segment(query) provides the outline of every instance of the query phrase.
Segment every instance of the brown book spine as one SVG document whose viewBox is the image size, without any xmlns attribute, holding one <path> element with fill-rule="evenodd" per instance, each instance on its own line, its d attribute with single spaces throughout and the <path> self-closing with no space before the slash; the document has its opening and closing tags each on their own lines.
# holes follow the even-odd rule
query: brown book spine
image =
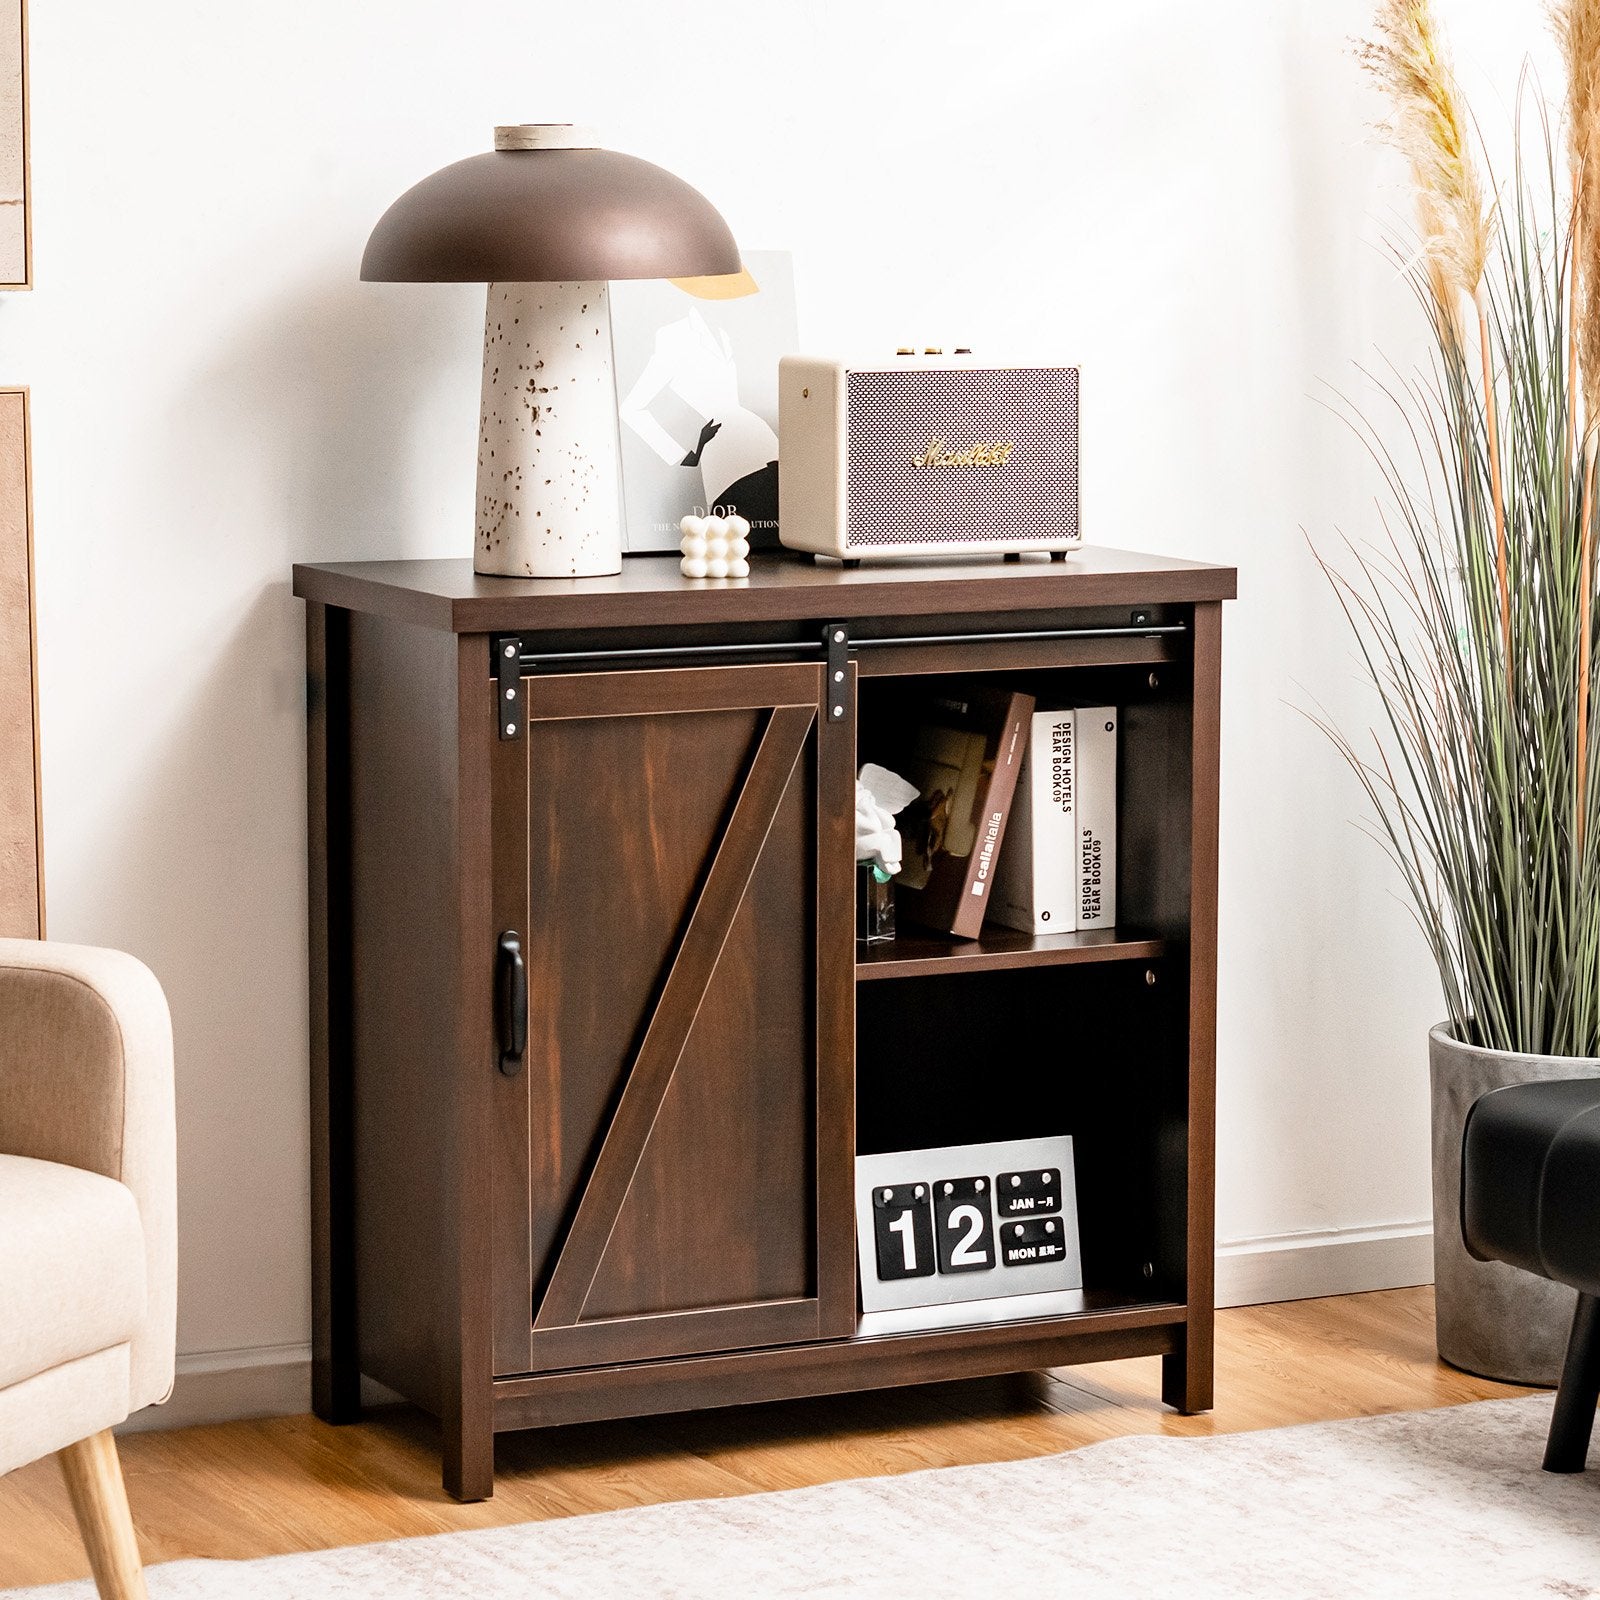
<svg viewBox="0 0 1600 1600">
<path fill-rule="evenodd" d="M 980 936 L 994 886 L 995 872 L 1027 744 L 1028 725 L 1035 705 L 1034 696 L 1013 692 L 1008 701 L 996 751 L 994 768 L 984 799 L 984 818 L 978 841 L 969 858 L 966 875 L 950 929 L 955 936 L 974 939 Z"/>
</svg>

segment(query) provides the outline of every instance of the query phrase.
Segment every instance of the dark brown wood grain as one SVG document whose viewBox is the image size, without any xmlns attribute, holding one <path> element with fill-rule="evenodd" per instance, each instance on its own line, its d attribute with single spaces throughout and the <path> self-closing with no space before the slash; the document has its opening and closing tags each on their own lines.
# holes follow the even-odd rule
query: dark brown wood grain
<svg viewBox="0 0 1600 1600">
<path fill-rule="evenodd" d="M 1152 1303 L 1041 1321 L 974 1325 L 964 1329 L 827 1342 L 498 1380 L 494 1387 L 496 1431 L 792 1398 L 1047 1368 L 1173 1351 L 1182 1332 L 1183 1307 Z"/>
<path fill-rule="evenodd" d="M 784 553 L 753 560 L 750 579 L 733 582 L 683 579 L 675 555 L 629 556 L 620 575 L 585 579 L 518 579 L 475 575 L 468 560 L 404 561 L 295 566 L 293 592 L 305 598 L 457 632 L 654 627 L 669 619 L 679 623 L 907 616 L 983 611 L 1044 611 L 1052 608 L 1223 600 L 1235 594 L 1234 569 L 1092 545 L 1062 564 L 1006 563 L 994 556 L 915 564 L 868 563 L 851 570 Z"/>
<path fill-rule="evenodd" d="M 566 719 L 627 718 L 683 712 L 761 710 L 780 706 L 814 709 L 819 702 L 817 668 L 802 664 L 711 666 L 606 673 L 576 672 L 534 676 L 525 680 L 525 712 L 532 721 L 551 722 Z"/>
<path fill-rule="evenodd" d="M 347 612 L 314 603 L 306 608 L 306 675 L 308 822 L 308 942 L 312 1260 L 312 1402 L 315 1415 L 332 1424 L 351 1422 L 360 1416 L 360 1374 L 357 1352 L 351 1027 L 350 812 L 348 756 L 349 620 Z"/>
<path fill-rule="evenodd" d="M 444 1430 L 446 1482 L 461 1499 L 492 1492 L 491 1177 L 484 1153 L 489 1144 L 493 946 L 488 775 L 495 709 L 482 646 L 373 617 L 350 619 L 349 763 L 351 1032 L 357 1323 L 361 1370 L 435 1411 Z"/>
<path fill-rule="evenodd" d="M 815 705 L 776 710 L 721 843 L 656 1010 L 617 1119 L 621 1124 L 636 1079 L 674 1006 L 691 1013 L 669 1082 L 651 1118 L 581 1313 L 586 1321 L 739 1303 L 804 1302 L 815 1297 L 814 1237 L 804 1222 L 814 1191 L 815 1055 L 808 970 L 814 934 L 809 900 L 816 829 L 809 762 L 801 759 L 814 727 Z M 697 997 L 675 985 L 681 971 L 694 960 L 697 934 L 716 943 L 719 920 L 722 940 Z M 765 788 L 762 758 L 775 736 L 784 739 L 773 764 L 790 770 Z M 724 863 L 730 876 L 745 872 L 744 850 L 751 865 L 743 888 L 730 885 L 720 905 Z M 813 1306 L 793 1319 L 813 1337 L 817 1317 Z M 748 818 L 748 845 L 738 831 Z M 741 1344 L 752 1336 L 729 1332 Z"/>
<path fill-rule="evenodd" d="M 443 1250 L 449 1270 L 441 1309 L 442 1410 L 445 1486 L 458 1500 L 485 1498 L 493 1493 L 493 1171 L 483 1155 L 493 1144 L 494 1087 L 499 1073 L 494 1027 L 493 987 L 496 951 L 493 881 L 496 873 L 490 801 L 491 753 L 497 740 L 498 716 L 493 683 L 485 681 L 482 641 L 458 636 L 444 690 L 453 690 L 453 714 L 446 717 L 454 742 L 454 765 L 444 782 L 451 799 L 449 844 L 453 845 L 450 944 L 454 958 L 447 968 L 450 1002 L 434 1024 L 446 1037 L 450 1064 L 441 1080 L 449 1105 L 442 1143 L 445 1159 Z"/>
<path fill-rule="evenodd" d="M 855 717 L 831 721 L 826 707 L 838 696 L 826 682 L 819 726 L 816 778 L 816 862 L 811 890 L 814 897 L 816 1088 L 813 1112 L 816 1173 L 816 1249 L 820 1336 L 840 1339 L 854 1332 L 857 1314 L 854 1211 L 855 1109 L 855 924 L 854 801 L 857 761 Z M 843 704 L 853 708 L 857 686 L 853 663 Z"/>
<path fill-rule="evenodd" d="M 856 960 L 857 981 L 963 973 L 1023 967 L 1078 964 L 1111 961 L 1149 961 L 1164 953 L 1164 941 L 1159 938 L 1140 938 L 1126 928 L 1091 929 L 1068 934 L 1033 935 L 995 925 L 987 925 L 978 939 L 966 940 L 910 929 L 887 943 L 860 946 Z"/>
<path fill-rule="evenodd" d="M 1161 665 L 1181 658 L 1186 649 L 1184 642 L 1169 635 L 1132 636 L 1047 640 L 973 640 L 936 644 L 876 645 L 862 651 L 858 664 L 862 677 L 911 676 L 988 671 L 1058 670 L 1064 667 L 1100 667 L 1134 665 Z"/>
<path fill-rule="evenodd" d="M 1213 1402 L 1215 1227 L 1215 1083 L 1220 719 L 1221 715 L 1221 604 L 1195 606 L 1193 640 L 1190 847 L 1187 1094 L 1187 1161 L 1183 1234 L 1187 1241 L 1186 1296 L 1189 1312 L 1181 1347 L 1163 1359 L 1163 1399 L 1185 1413 L 1210 1409 Z"/>
<path fill-rule="evenodd" d="M 779 559 L 743 585 L 686 584 L 666 558 L 631 561 L 621 580 L 475 580 L 456 562 L 297 570 L 307 596 L 311 866 L 314 1375 L 319 1415 L 354 1416 L 362 1370 L 441 1417 L 447 1487 L 462 1499 L 492 1492 L 494 1430 L 1161 1353 L 1165 1399 L 1186 1411 L 1211 1404 L 1220 600 L 1234 591 L 1232 570 L 1093 550 L 1063 568 L 968 562 L 850 572 Z M 859 760 L 892 758 L 913 698 L 982 675 L 1060 703 L 1121 705 L 1119 929 L 1036 939 L 997 928 L 968 943 L 917 934 L 858 955 L 853 936 L 853 780 Z M 1046 1132 L 1074 1136 L 1086 1313 L 871 1339 L 857 1337 L 853 1181 L 856 1154 Z M 520 1073 L 500 1072 L 494 1006 L 495 944 L 507 928 L 522 935 L 530 979 L 529 1042 Z M 829 619 L 869 637 L 939 635 L 946 641 L 862 650 L 844 695 L 827 696 L 815 642 Z M 499 738 L 489 629 L 512 631 L 529 662 L 520 737 Z M 1118 626 L 1138 615 L 1182 633 L 1040 640 L 962 636 Z M 559 652 L 657 646 L 669 656 L 559 670 Z M 701 646 L 766 640 L 805 660 L 707 658 Z"/>
<path fill-rule="evenodd" d="M 524 802 L 530 836 L 527 953 L 530 976 L 529 1044 L 524 1069 L 529 1085 L 532 1126 L 521 1160 L 528 1166 L 531 1202 L 531 1262 L 520 1278 L 520 1314 L 529 1320 L 605 1131 L 628 1064 L 632 1061 L 700 886 L 708 856 L 736 799 L 763 718 L 755 709 L 709 710 L 693 716 L 603 716 L 546 722 L 539 719 L 535 702 L 527 737 L 528 762 Z"/>
<path fill-rule="evenodd" d="M 583 1314 L 610 1240 L 681 1059 L 761 855 L 816 713 L 815 696 L 810 707 L 782 706 L 771 713 L 671 965 L 635 1059 L 622 1084 L 620 1096 L 534 1320 L 535 1329 L 575 1323 Z M 657 1184 L 656 1202 L 684 1195 L 682 1174 L 676 1186 Z M 695 1307 L 655 1306 L 650 1309 L 675 1310 Z M 595 1314 L 606 1315 L 604 1302 Z"/>
<path fill-rule="evenodd" d="M 525 1052 L 522 1070 L 511 1077 L 497 1070 L 491 1076 L 491 1122 L 489 1156 L 492 1180 L 493 1371 L 497 1375 L 530 1371 L 531 1291 L 534 1255 L 531 1150 L 534 1137 L 532 1084 L 547 1062 L 536 1065 Z M 530 959 L 530 835 L 528 803 L 532 738 L 490 741 L 490 799 L 493 863 L 493 936 L 510 931 L 520 934 L 526 959 Z M 549 1107 L 549 1099 L 539 1100 L 540 1109 Z"/>
<path fill-rule="evenodd" d="M 716 1304 L 690 1310 L 640 1314 L 623 1314 L 613 1318 L 587 1318 L 573 1325 L 533 1329 L 530 1346 L 530 1370 L 535 1372 L 597 1367 L 616 1362 L 649 1361 L 736 1349 L 794 1345 L 820 1337 L 819 1301 L 810 1293 L 802 1297 L 740 1302 L 728 1295 Z"/>
<path fill-rule="evenodd" d="M 455 1113 L 453 1084 L 459 1070 L 454 1026 L 458 889 L 453 790 L 457 744 L 455 640 L 368 616 L 350 617 L 350 691 L 347 730 L 350 794 L 352 1033 L 356 1259 L 361 1370 L 440 1414 L 445 1402 L 444 1320 L 456 1297 L 448 1242 L 454 1231 L 447 1166 Z M 427 1295 L 415 1292 L 419 1280 L 431 1285 Z"/>
</svg>

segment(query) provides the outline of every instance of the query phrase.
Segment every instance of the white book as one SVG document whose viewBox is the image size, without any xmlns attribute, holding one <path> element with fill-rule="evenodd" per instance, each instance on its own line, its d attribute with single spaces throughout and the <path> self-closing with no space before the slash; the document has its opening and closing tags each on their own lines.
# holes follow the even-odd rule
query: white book
<svg viewBox="0 0 1600 1600">
<path fill-rule="evenodd" d="M 1068 710 L 1034 712 L 1030 722 L 1028 745 L 1001 848 L 988 920 L 1032 934 L 1075 931 L 1077 889 L 1076 712 Z"/>
<path fill-rule="evenodd" d="M 1117 772 L 1119 711 L 1114 707 L 1094 707 L 1077 709 L 1076 744 L 1077 781 L 1076 925 L 1079 930 L 1115 926 L 1117 918 Z"/>
</svg>

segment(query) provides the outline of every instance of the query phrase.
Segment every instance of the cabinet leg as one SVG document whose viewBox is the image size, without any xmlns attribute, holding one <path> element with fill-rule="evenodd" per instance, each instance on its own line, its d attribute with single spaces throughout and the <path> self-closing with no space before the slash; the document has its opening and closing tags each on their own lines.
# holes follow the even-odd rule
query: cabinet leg
<svg viewBox="0 0 1600 1600">
<path fill-rule="evenodd" d="M 312 1400 L 312 1413 L 325 1423 L 336 1426 L 347 1425 L 361 1420 L 360 1375 L 353 1362 L 342 1360 L 337 1354 L 323 1358 L 313 1357 Z"/>
<path fill-rule="evenodd" d="M 1181 1333 L 1178 1348 L 1162 1357 L 1162 1401 L 1183 1414 L 1195 1414 L 1211 1410 L 1214 1402 L 1213 1348 L 1208 1329 L 1203 1335 L 1190 1328 Z"/>
<path fill-rule="evenodd" d="M 337 1426 L 358 1421 L 361 1415 L 360 1368 L 356 1327 L 353 1174 L 349 1145 L 348 1078 L 326 1071 L 320 1075 L 322 1096 L 313 1100 L 313 1195 L 314 1215 L 313 1266 L 312 1410 L 320 1420 Z"/>
<path fill-rule="evenodd" d="M 443 1427 L 443 1486 L 451 1497 L 460 1502 L 482 1501 L 494 1497 L 494 1435 L 491 1427 L 464 1425 L 463 1421 L 445 1420 Z"/>
</svg>

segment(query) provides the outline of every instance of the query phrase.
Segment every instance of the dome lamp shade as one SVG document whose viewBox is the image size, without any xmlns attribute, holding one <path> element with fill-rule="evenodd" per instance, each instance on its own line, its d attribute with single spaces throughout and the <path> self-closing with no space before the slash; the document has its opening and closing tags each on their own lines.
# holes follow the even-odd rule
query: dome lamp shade
<svg viewBox="0 0 1600 1600">
<path fill-rule="evenodd" d="M 581 577 L 620 572 L 622 517 L 616 406 L 606 285 L 612 279 L 721 277 L 742 272 L 740 253 L 727 224 L 708 200 L 689 184 L 648 161 L 597 147 L 587 130 L 567 125 L 523 125 L 496 129 L 496 149 L 446 166 L 403 193 L 380 218 L 365 247 L 360 276 L 370 282 L 480 282 L 488 284 L 479 449 L 475 567 L 478 572 L 529 577 Z"/>
</svg>

